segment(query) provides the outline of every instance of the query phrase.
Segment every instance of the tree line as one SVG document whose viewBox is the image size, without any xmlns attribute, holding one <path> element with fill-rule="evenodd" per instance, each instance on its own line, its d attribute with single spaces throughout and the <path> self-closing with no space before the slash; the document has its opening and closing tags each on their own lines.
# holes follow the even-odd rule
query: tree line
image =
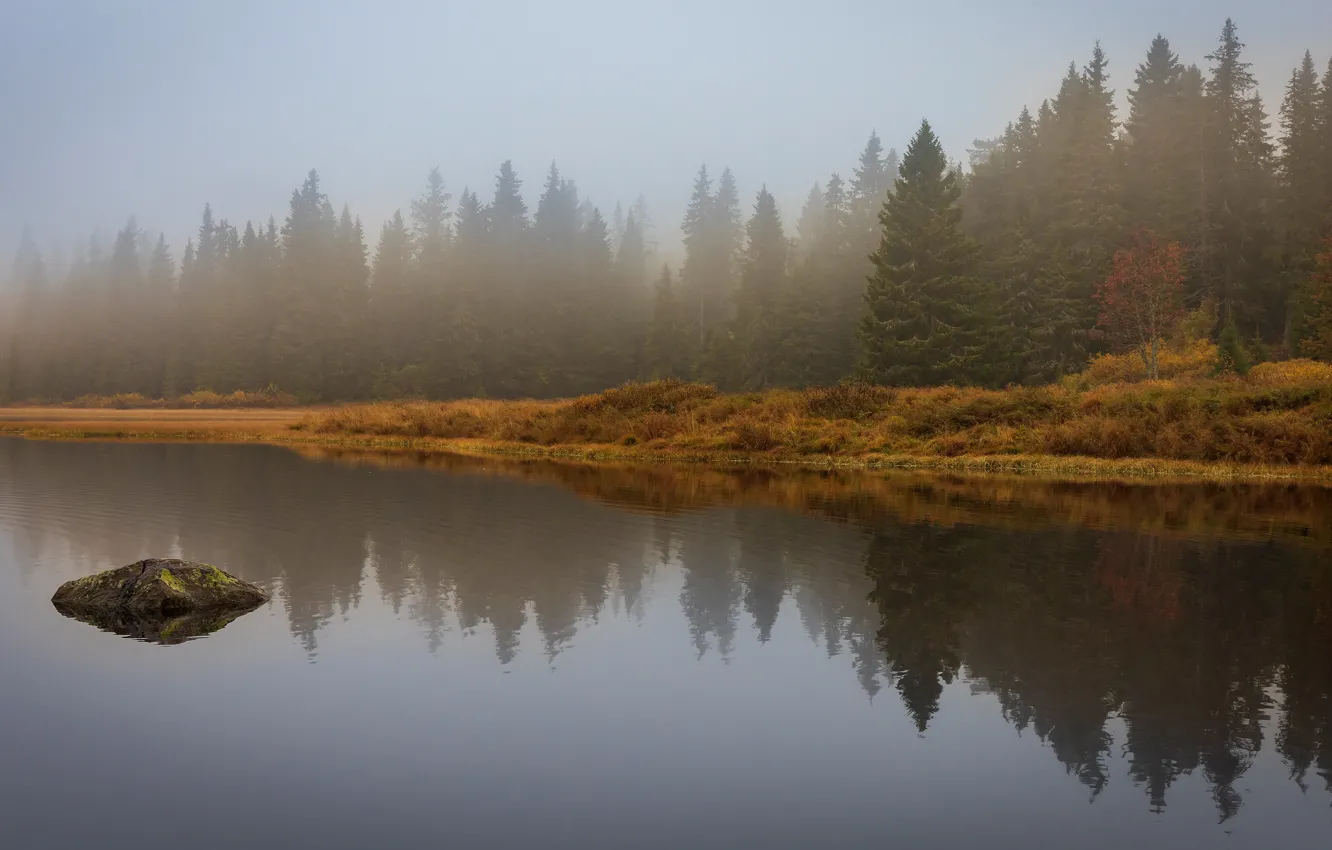
<svg viewBox="0 0 1332 850">
<path fill-rule="evenodd" d="M 332 204 L 314 170 L 293 193 L 285 220 L 236 227 L 207 206 L 178 267 L 163 237 L 151 244 L 131 219 L 108 250 L 94 240 L 72 258 L 66 274 L 51 274 L 30 233 L 21 240 L 5 305 L 4 345 L 0 346 L 0 400 L 66 399 L 88 394 L 136 393 L 160 398 L 202 387 L 222 392 L 277 386 L 306 400 L 482 396 L 558 396 L 592 392 L 632 379 L 670 376 L 708 381 L 728 390 L 829 384 L 854 375 L 887 384 L 1034 384 L 1079 371 L 1096 354 L 1129 343 L 1107 329 L 1097 291 L 1116 273 L 1115 254 L 1145 240 L 1170 248 L 1181 307 L 1210 310 L 1209 332 L 1258 357 L 1332 356 L 1332 75 L 1306 53 L 1289 78 L 1274 134 L 1235 24 L 1228 20 L 1204 67 L 1184 64 L 1161 35 L 1154 40 L 1127 89 L 1128 115 L 1118 116 L 1107 57 L 1098 45 L 1084 66 L 1070 65 L 1053 98 L 1020 113 L 999 137 L 975 142 L 968 169 L 951 162 L 927 121 L 900 157 L 873 133 L 848 179 L 836 172 L 812 188 L 790 236 L 773 194 L 761 188 L 746 216 L 733 171 L 699 168 L 682 226 L 683 258 L 676 268 L 655 264 L 645 203 L 616 209 L 609 222 L 552 163 L 533 211 L 510 161 L 501 166 L 488 202 L 468 188 L 455 201 L 436 169 L 419 197 L 382 225 L 372 253 L 361 220 Z"/>
</svg>

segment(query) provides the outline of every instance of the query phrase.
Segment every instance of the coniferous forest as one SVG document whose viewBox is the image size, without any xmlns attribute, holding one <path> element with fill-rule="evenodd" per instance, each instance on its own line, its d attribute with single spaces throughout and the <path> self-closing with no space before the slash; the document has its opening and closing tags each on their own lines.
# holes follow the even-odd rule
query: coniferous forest
<svg viewBox="0 0 1332 850">
<path fill-rule="evenodd" d="M 304 401 L 413 397 L 553 397 L 593 392 L 634 379 L 678 376 L 736 390 L 831 384 L 854 376 L 889 385 L 1029 386 L 1083 370 L 1094 355 L 1130 347 L 1106 323 L 1107 281 L 1129 279 L 1133 245 L 1164 245 L 1179 303 L 1160 315 L 1202 315 L 1203 328 L 1234 359 L 1332 358 L 1332 61 L 1296 56 L 1280 105 L 1262 102 L 1236 25 L 1227 20 L 1212 53 L 1190 65 L 1159 35 L 1123 78 L 1113 81 L 1099 45 L 1052 86 L 1050 99 L 1022 110 L 996 138 L 975 141 L 966 167 L 951 162 L 927 121 L 897 154 L 872 133 L 853 169 L 816 182 L 792 223 L 766 189 L 745 200 L 730 169 L 699 168 L 683 223 L 683 257 L 669 266 L 656 256 L 645 202 L 607 212 L 590 205 L 552 163 L 531 209 L 511 162 L 501 164 L 492 191 L 451 194 L 439 169 L 431 171 L 418 198 L 376 229 L 333 201 L 313 169 L 293 193 L 284 218 L 240 224 L 205 205 L 196 235 L 178 252 L 129 221 L 110 245 L 91 240 L 57 270 L 25 232 L 0 314 L 0 401 L 55 400 L 122 393 L 167 398 L 202 387 L 221 392 L 276 387 Z"/>
</svg>

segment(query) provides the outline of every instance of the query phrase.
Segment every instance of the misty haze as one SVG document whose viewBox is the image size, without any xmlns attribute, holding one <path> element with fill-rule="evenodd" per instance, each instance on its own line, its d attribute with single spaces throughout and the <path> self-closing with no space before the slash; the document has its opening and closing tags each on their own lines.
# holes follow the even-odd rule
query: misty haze
<svg viewBox="0 0 1332 850">
<path fill-rule="evenodd" d="M 955 4 L 942 8 L 866 2 L 492 3 L 14 0 L 1 22 L 0 236 L 13 250 L 0 269 L 0 681 L 0 843 L 18 848 L 467 847 L 1319 847 L 1332 840 L 1332 4 L 1298 0 L 1206 10 L 1181 2 Z"/>
</svg>

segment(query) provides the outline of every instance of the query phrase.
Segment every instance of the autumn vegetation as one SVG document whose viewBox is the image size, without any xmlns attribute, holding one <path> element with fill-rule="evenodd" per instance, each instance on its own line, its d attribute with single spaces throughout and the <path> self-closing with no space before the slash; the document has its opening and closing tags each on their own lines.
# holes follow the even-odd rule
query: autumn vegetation
<svg viewBox="0 0 1332 850">
<path fill-rule="evenodd" d="M 835 458 L 871 462 L 876 458 L 1046 456 L 1115 459 L 1139 458 L 1210 463 L 1332 465 L 1332 366 L 1306 360 L 1261 364 L 1245 376 L 1202 377 L 1197 373 L 1216 370 L 1216 346 L 1196 345 L 1180 353 L 1167 350 L 1160 361 L 1163 379 L 1128 383 L 1118 379 L 1143 369 L 1139 355 L 1105 355 L 1084 373 L 1060 384 L 1002 390 L 951 387 L 897 388 L 850 382 L 827 388 L 724 394 L 709 385 L 670 380 L 626 385 L 603 393 L 556 401 L 393 402 L 337 408 L 308 416 L 295 428 L 311 435 L 451 441 L 533 451 L 575 446 L 613 456 L 718 459 L 740 455 L 750 459 L 790 460 Z"/>
</svg>

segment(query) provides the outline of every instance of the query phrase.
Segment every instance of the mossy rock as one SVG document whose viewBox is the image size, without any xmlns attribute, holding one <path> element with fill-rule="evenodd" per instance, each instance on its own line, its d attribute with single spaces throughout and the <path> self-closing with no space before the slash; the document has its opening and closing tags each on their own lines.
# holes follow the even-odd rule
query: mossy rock
<svg viewBox="0 0 1332 850">
<path fill-rule="evenodd" d="M 174 559 L 149 559 L 117 569 L 68 582 L 58 589 L 52 600 L 58 612 L 115 633 L 160 643 L 177 643 L 215 631 L 269 600 L 268 592 L 211 565 Z"/>
</svg>

